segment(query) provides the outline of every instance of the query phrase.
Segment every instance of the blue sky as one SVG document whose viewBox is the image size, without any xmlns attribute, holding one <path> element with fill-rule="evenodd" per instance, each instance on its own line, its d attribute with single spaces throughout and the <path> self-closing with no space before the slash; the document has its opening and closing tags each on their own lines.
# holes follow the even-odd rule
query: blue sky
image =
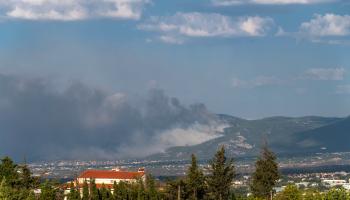
<svg viewBox="0 0 350 200">
<path fill-rule="evenodd" d="M 145 94 L 151 88 L 162 88 L 168 95 L 176 97 L 187 104 L 202 102 L 213 112 L 229 114 L 246 118 L 258 118 L 277 115 L 292 116 L 314 115 L 333 116 L 347 116 L 350 112 L 350 83 L 349 79 L 350 57 L 350 3 L 345 0 L 176 0 L 10 0 L 0 1 L 0 73 L 28 77 L 43 77 L 52 81 L 59 87 L 64 87 L 74 81 L 80 81 L 93 87 L 102 88 L 113 93 L 123 93 L 136 96 Z"/>
</svg>

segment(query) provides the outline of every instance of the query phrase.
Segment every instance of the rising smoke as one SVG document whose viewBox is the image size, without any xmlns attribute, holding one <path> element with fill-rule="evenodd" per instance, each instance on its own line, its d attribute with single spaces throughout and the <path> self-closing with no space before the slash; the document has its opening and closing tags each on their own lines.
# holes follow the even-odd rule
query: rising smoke
<svg viewBox="0 0 350 200">
<path fill-rule="evenodd" d="M 81 83 L 74 83 L 62 90 L 57 89 L 52 82 L 45 79 L 30 79 L 17 76 L 0 74 L 0 155 L 9 155 L 17 159 L 21 159 L 25 156 L 28 160 L 55 159 L 102 159 L 135 158 L 161 152 L 173 146 L 195 145 L 220 136 L 220 131 L 223 127 L 215 115 L 209 112 L 203 104 L 196 104 L 185 106 L 177 99 L 169 97 L 162 90 L 154 89 L 148 91 L 146 96 L 136 100 L 124 93 L 110 93 L 100 89 L 93 88 Z"/>
</svg>

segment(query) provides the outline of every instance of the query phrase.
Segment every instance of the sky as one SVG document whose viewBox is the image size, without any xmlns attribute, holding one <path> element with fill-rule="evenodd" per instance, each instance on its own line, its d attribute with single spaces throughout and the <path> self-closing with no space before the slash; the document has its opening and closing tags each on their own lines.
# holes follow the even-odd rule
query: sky
<svg viewBox="0 0 350 200">
<path fill-rule="evenodd" d="M 54 79 L 63 84 L 78 80 L 95 87 L 100 87 L 115 92 L 142 94 L 150 88 L 156 87 L 165 90 L 169 95 L 177 97 L 187 103 L 200 102 L 205 103 L 210 110 L 216 113 L 223 113 L 251 119 L 277 115 L 294 116 L 313 115 L 336 116 L 347 116 L 350 110 L 349 101 L 350 85 L 347 71 L 349 67 L 350 3 L 342 0 L 178 0 L 93 0 L 89 1 L 77 0 L 1 0 L 0 5 L 0 73 L 11 74 Z"/>
<path fill-rule="evenodd" d="M 161 151 L 170 146 L 196 144 L 217 136 L 209 133 L 221 128 L 223 124 L 217 124 L 213 113 L 221 113 L 249 119 L 254 119 L 273 116 L 301 116 L 312 115 L 346 117 L 350 112 L 350 2 L 345 0 L 128 0 L 0 0 L 0 110 L 0 122 L 5 132 L 2 151 L 18 156 L 23 155 L 30 146 L 10 151 L 13 141 L 23 137 L 56 139 L 54 146 L 65 137 L 76 133 L 105 131 L 107 135 L 117 132 L 116 141 L 130 132 L 127 143 L 119 142 L 117 148 L 109 140 L 90 147 L 92 154 L 108 158 L 115 152 L 122 153 L 131 146 L 154 147 L 148 154 Z M 140 137 L 148 136 L 163 144 L 155 147 L 153 143 L 139 144 Z M 179 133 L 190 132 L 189 143 L 179 140 Z M 39 153 L 48 146 L 42 146 L 33 152 L 39 159 L 48 157 Z M 91 144 L 97 136 L 92 133 L 82 144 Z M 65 155 L 64 149 L 74 148 L 77 144 L 66 144 L 59 154 Z M 87 149 L 78 146 L 74 151 L 78 155 Z M 58 153 L 54 147 L 49 157 Z M 164 138 L 173 137 L 173 143 Z M 163 122 L 164 126 L 158 125 L 157 120 Z M 129 151 L 138 154 L 143 150 Z M 74 137 L 81 138 L 77 133 Z"/>
</svg>

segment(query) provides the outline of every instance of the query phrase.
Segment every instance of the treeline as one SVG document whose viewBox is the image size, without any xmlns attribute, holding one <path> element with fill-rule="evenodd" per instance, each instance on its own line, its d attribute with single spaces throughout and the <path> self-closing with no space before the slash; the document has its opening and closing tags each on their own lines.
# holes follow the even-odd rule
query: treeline
<svg viewBox="0 0 350 200">
<path fill-rule="evenodd" d="M 145 180 L 139 179 L 134 183 L 119 182 L 119 183 L 114 182 L 113 188 L 108 188 L 103 184 L 101 188 L 97 188 L 94 179 L 89 184 L 85 181 L 81 188 L 77 186 L 78 184 L 71 183 L 69 187 L 70 191 L 66 198 L 69 200 L 153 200 L 164 199 L 163 194 L 157 191 L 155 184 L 155 180 L 152 176 L 148 174 Z"/>
<path fill-rule="evenodd" d="M 284 190 L 276 195 L 273 199 L 276 200 L 350 200 L 350 193 L 343 188 L 333 188 L 326 192 L 320 193 L 322 192 L 316 191 L 318 190 L 308 189 L 304 190 L 298 189 L 298 187 L 294 185 L 288 185 Z"/>
<path fill-rule="evenodd" d="M 276 157 L 273 152 L 268 149 L 267 145 L 263 145 L 260 155 L 255 164 L 255 172 L 252 174 L 249 187 L 249 195 L 245 194 L 242 196 L 237 195 L 232 185 L 236 174 L 233 160 L 226 157 L 224 147 L 221 147 L 210 162 L 204 173 L 203 169 L 198 166 L 196 157 L 192 154 L 191 164 L 187 171 L 186 176 L 161 184 L 148 174 L 144 180 L 140 179 L 133 183 L 120 182 L 114 184 L 112 188 L 108 188 L 104 185 L 98 189 L 93 179 L 89 185 L 86 181 L 82 186 L 73 182 L 67 187 L 71 190 L 66 194 L 64 194 L 64 187 L 58 183 L 51 181 L 47 181 L 40 183 L 38 179 L 32 177 L 30 171 L 26 165 L 16 165 L 10 158 L 6 157 L 1 160 L 0 169 L 0 200 L 61 200 L 66 197 L 69 200 L 235 200 L 264 200 L 268 199 L 283 200 L 350 200 L 350 194 L 343 189 L 333 189 L 325 193 L 311 190 L 299 190 L 295 185 L 289 185 L 280 193 L 274 194 L 273 189 L 280 177 Z M 39 193 L 34 193 L 36 189 L 41 189 Z"/>
<path fill-rule="evenodd" d="M 16 165 L 9 157 L 5 157 L 1 159 L 0 170 L 0 200 L 10 200 L 14 199 L 14 200 L 18 199 L 29 200 L 35 199 L 35 196 L 33 190 L 39 187 L 39 179 L 33 178 L 30 171 L 26 165 Z"/>
<path fill-rule="evenodd" d="M 40 183 L 38 179 L 32 177 L 27 165 L 16 165 L 10 158 L 6 157 L 1 160 L 0 169 L 0 176 L 1 180 L 0 191 L 0 200 L 32 200 L 36 199 L 41 200 L 60 200 L 66 197 L 70 200 L 174 200 L 186 199 L 197 200 L 219 200 L 238 199 L 232 188 L 232 183 L 236 175 L 233 160 L 226 158 L 224 147 L 221 147 L 216 153 L 214 157 L 209 163 L 206 175 L 203 171 L 197 164 L 196 155 L 192 155 L 191 165 L 188 169 L 186 176 L 175 180 L 168 181 L 161 186 L 156 187 L 156 181 L 151 175 L 147 175 L 145 181 L 139 180 L 134 183 L 128 183 L 122 182 L 118 183 L 114 183 L 113 188 L 108 188 L 103 185 L 101 188 L 97 188 L 93 180 L 89 185 L 86 181 L 82 186 L 73 183 L 69 186 L 70 192 L 65 195 L 63 186 L 55 182 L 47 181 Z M 254 197 L 261 198 L 269 198 L 272 194 L 272 189 L 279 177 L 276 158 L 272 152 L 264 145 L 260 157 L 256 163 L 256 171 L 252 176 L 251 190 Z M 40 193 L 34 193 L 35 189 L 40 189 Z"/>
</svg>

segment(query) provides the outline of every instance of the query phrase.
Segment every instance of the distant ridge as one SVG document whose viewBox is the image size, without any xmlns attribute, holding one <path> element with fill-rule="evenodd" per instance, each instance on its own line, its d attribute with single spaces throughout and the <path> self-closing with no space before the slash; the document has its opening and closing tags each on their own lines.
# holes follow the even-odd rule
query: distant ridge
<svg viewBox="0 0 350 200">
<path fill-rule="evenodd" d="M 263 140 L 267 139 L 271 148 L 278 154 L 296 154 L 323 151 L 350 151 L 350 144 L 345 144 L 350 142 L 350 118 L 322 117 L 317 116 L 291 117 L 277 116 L 254 120 L 248 120 L 224 114 L 217 114 L 218 118 L 224 123 L 228 124 L 223 133 L 223 137 L 216 138 L 200 144 L 192 146 L 182 146 L 169 148 L 166 152 L 153 155 L 147 158 L 152 159 L 160 159 L 164 160 L 177 159 L 188 159 L 193 152 L 201 159 L 207 159 L 213 156 L 218 147 L 222 145 L 226 146 L 227 152 L 230 156 L 241 157 L 256 155 Z M 324 145 L 327 149 L 321 149 Z M 340 142 L 340 146 L 336 145 Z"/>
</svg>

